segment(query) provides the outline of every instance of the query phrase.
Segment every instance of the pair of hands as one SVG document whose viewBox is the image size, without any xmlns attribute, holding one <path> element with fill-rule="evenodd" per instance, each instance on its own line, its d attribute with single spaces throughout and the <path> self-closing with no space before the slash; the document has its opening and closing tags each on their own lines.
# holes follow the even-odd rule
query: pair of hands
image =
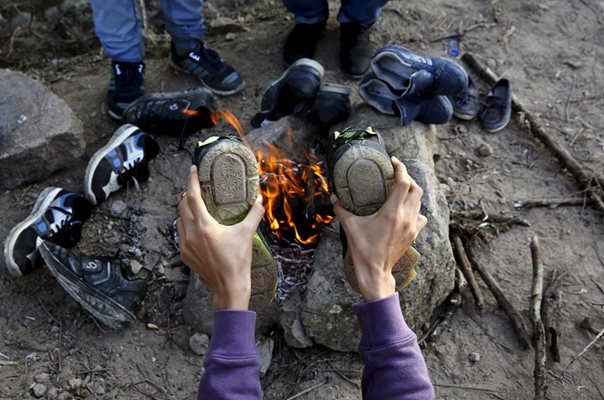
<svg viewBox="0 0 604 400">
<path fill-rule="evenodd" d="M 177 223 L 182 261 L 205 281 L 213 290 L 213 305 L 215 309 L 248 309 L 251 287 L 252 238 L 264 212 L 260 195 L 244 220 L 237 224 L 229 226 L 219 224 L 209 213 L 202 199 L 196 167 L 192 165 L 187 178 L 188 189 L 178 208 L 179 216 Z M 369 216 L 357 216 L 343 209 L 335 195 L 331 196 L 334 211 L 345 231 L 355 270 L 355 275 L 365 301 L 377 300 L 395 294 L 395 280 L 391 272 L 395 263 L 406 251 L 427 223 L 426 217 L 420 214 L 421 199 L 423 191 L 408 174 L 405 166 L 396 158 L 392 157 L 396 185 L 389 198 L 379 211 Z"/>
</svg>

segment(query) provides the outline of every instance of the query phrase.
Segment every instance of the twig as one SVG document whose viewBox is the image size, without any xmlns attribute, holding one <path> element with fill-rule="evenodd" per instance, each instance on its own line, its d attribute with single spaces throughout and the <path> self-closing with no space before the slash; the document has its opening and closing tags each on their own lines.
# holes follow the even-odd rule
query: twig
<svg viewBox="0 0 604 400">
<path fill-rule="evenodd" d="M 310 392 L 323 385 L 327 383 L 328 383 L 329 379 L 326 379 L 326 380 L 309 388 L 302 391 L 298 393 L 293 396 L 290 397 L 286 400 L 292 400 L 300 397 L 305 394 Z"/>
<path fill-rule="evenodd" d="M 561 314 L 562 306 L 561 285 L 562 279 L 566 273 L 559 274 L 558 270 L 553 270 L 547 287 L 544 292 L 541 314 L 542 319 L 545 330 L 545 338 L 547 346 L 555 363 L 560 361 L 559 342 L 561 332 L 559 326 Z"/>
<path fill-rule="evenodd" d="M 434 383 L 433 385 L 437 387 L 442 387 L 455 389 L 468 390 L 486 392 L 493 393 L 497 393 L 497 391 L 492 389 L 486 388 L 477 387 L 473 386 L 461 385 L 446 384 L 440 383 Z"/>
<path fill-rule="evenodd" d="M 564 111 L 566 124 L 567 123 L 569 123 L 569 108 L 571 99 L 575 89 L 576 83 L 576 75 L 573 75 L 573 79 L 570 91 L 566 102 Z"/>
<path fill-rule="evenodd" d="M 486 214 L 483 212 L 476 210 L 472 211 L 453 211 L 451 214 L 454 219 L 462 218 L 467 219 L 472 219 L 479 220 L 483 222 L 488 222 L 505 224 L 512 225 L 519 225 L 529 227 L 531 226 L 529 222 L 523 219 L 518 218 L 505 215 L 506 214 L 496 215 Z"/>
<path fill-rule="evenodd" d="M 479 309 L 483 309 L 485 305 L 482 293 L 477 283 L 470 264 L 465 251 L 460 237 L 456 234 L 452 234 L 453 244 L 457 255 L 458 263 L 469 285 L 477 305 Z"/>
<path fill-rule="evenodd" d="M 541 141 L 545 146 L 574 177 L 579 183 L 587 189 L 595 188 L 595 190 L 590 190 L 589 194 L 598 209 L 604 214 L 604 202 L 599 194 L 602 190 L 599 182 L 604 180 L 603 178 L 587 172 L 579 162 L 571 155 L 569 151 L 562 146 L 546 132 L 533 114 L 527 110 L 517 98 L 514 94 L 512 97 L 512 108 L 521 115 L 530 134 L 531 134 Z M 497 75 L 489 68 L 484 66 L 470 53 L 465 53 L 462 57 L 463 61 L 483 78 L 488 83 L 492 85 L 497 81 Z"/>
<path fill-rule="evenodd" d="M 447 33 L 429 40 L 432 43 L 448 39 L 460 39 L 468 33 L 475 30 L 479 28 L 487 27 L 487 24 L 483 23 L 479 23 L 472 25 L 467 28 L 451 33 Z"/>
<path fill-rule="evenodd" d="M 334 372 L 343 379 L 357 388 L 357 389 L 360 388 L 360 384 L 352 379 L 348 377 L 341 371 L 335 368 L 328 362 L 325 363 L 330 367 L 329 371 L 333 371 Z"/>
<path fill-rule="evenodd" d="M 580 0 L 581 2 L 595 14 L 598 24 L 601 25 L 603 24 L 600 13 L 595 7 L 586 0 Z"/>
<path fill-rule="evenodd" d="M 544 400 L 547 391 L 545 363 L 546 365 L 545 337 L 544 326 L 541 317 L 541 306 L 543 294 L 543 267 L 541 254 L 538 237 L 534 236 L 531 241 L 530 246 L 533 267 L 533 271 L 531 291 L 531 318 L 533 322 L 534 330 L 534 334 L 533 341 L 535 349 L 535 367 L 534 371 L 535 385 L 535 400 Z"/>
<path fill-rule="evenodd" d="M 467 245 L 466 250 L 468 257 L 474 268 L 479 274 L 497 301 L 499 305 L 510 319 L 513 327 L 519 338 L 521 346 L 524 350 L 528 349 L 530 346 L 530 337 L 528 333 L 528 330 L 521 315 L 510 302 L 505 295 L 497 282 L 487 270 L 479 264 L 470 247 Z"/>
<path fill-rule="evenodd" d="M 563 369 L 560 374 L 561 377 L 563 377 L 570 366 L 579 358 L 594 344 L 604 335 L 604 330 L 603 328 L 590 343 L 579 353 L 572 358 L 569 362 Z"/>
<path fill-rule="evenodd" d="M 584 206 L 587 204 L 593 204 L 593 200 L 588 198 L 566 197 L 561 198 L 543 198 L 539 199 L 517 200 L 513 203 L 514 208 L 519 209 L 542 207 L 556 208 L 562 206 Z"/>
</svg>

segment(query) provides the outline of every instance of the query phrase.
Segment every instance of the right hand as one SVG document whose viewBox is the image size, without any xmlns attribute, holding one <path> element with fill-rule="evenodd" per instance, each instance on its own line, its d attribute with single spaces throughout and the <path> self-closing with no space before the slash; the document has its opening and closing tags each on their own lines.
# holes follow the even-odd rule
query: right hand
<svg viewBox="0 0 604 400">
<path fill-rule="evenodd" d="M 346 233 L 348 246 L 353 262 L 356 278 L 362 295 L 365 301 L 377 300 L 390 296 L 396 292 L 395 281 L 392 271 L 393 266 L 404 254 L 427 223 L 426 217 L 420 214 L 421 200 L 424 192 L 408 174 L 405 166 L 396 157 L 391 157 L 395 176 L 395 187 L 390 194 L 389 198 L 377 212 L 368 216 L 357 216 L 343 209 L 335 195 L 331 195 L 334 211 Z"/>
</svg>

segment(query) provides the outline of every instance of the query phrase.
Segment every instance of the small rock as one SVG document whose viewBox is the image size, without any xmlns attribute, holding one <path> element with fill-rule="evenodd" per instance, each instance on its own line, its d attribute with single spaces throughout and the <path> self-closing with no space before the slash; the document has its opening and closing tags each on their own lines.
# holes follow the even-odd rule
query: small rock
<svg viewBox="0 0 604 400">
<path fill-rule="evenodd" d="M 82 379 L 78 378 L 71 378 L 73 379 L 69 379 L 68 384 L 70 389 L 73 390 L 80 388 L 82 385 Z"/>
<path fill-rule="evenodd" d="M 236 39 L 237 37 L 236 33 L 230 32 L 225 35 L 225 40 L 228 41 L 232 41 Z"/>
<path fill-rule="evenodd" d="M 57 400 L 69 400 L 71 399 L 71 395 L 67 392 L 63 392 L 58 396 Z"/>
<path fill-rule="evenodd" d="M 196 354 L 202 356 L 206 354 L 209 346 L 209 339 L 208 335 L 200 333 L 194 333 L 189 339 L 189 346 L 192 351 Z"/>
<path fill-rule="evenodd" d="M 46 383 L 50 381 L 50 375 L 47 373 L 40 373 L 36 375 L 35 374 L 34 381 L 37 383 Z"/>
<path fill-rule="evenodd" d="M 143 267 L 143 265 L 139 262 L 136 260 L 131 260 L 130 263 L 130 268 L 132 273 L 134 274 L 138 274 L 138 273 Z"/>
<path fill-rule="evenodd" d="M 47 391 L 47 387 L 43 384 L 42 383 L 38 383 L 33 386 L 32 391 L 33 394 L 36 398 L 40 398 L 45 395 Z"/>
<path fill-rule="evenodd" d="M 480 354 L 476 352 L 473 352 L 469 354 L 468 358 L 470 362 L 475 363 L 481 360 L 481 355 Z"/>
<path fill-rule="evenodd" d="M 94 388 L 94 392 L 99 396 L 103 396 L 105 392 L 104 386 L 98 385 Z"/>
<path fill-rule="evenodd" d="M 110 209 L 113 214 L 118 215 L 122 213 L 126 208 L 127 206 L 125 202 L 121 200 L 116 200 L 111 204 Z"/>
<path fill-rule="evenodd" d="M 256 343 L 257 351 L 261 361 L 261 367 L 260 371 L 261 377 L 264 377 L 270 367 L 272 360 L 272 354 L 274 347 L 274 341 L 270 338 L 266 338 Z"/>
<path fill-rule="evenodd" d="M 132 246 L 128 248 L 128 253 L 136 257 L 140 257 L 142 256 L 142 252 L 140 248 L 136 246 Z"/>
<path fill-rule="evenodd" d="M 483 157 L 487 157 L 492 155 L 493 154 L 493 150 L 491 146 L 487 143 L 483 143 L 478 146 L 475 150 L 475 152 L 478 156 Z"/>
<path fill-rule="evenodd" d="M 53 387 L 49 389 L 46 395 L 47 400 L 57 400 L 59 396 L 59 389 L 54 387 Z"/>
<path fill-rule="evenodd" d="M 236 32 L 245 30 L 242 26 L 235 21 L 229 18 L 225 17 L 220 17 L 213 19 L 209 22 L 208 27 L 211 32 L 215 34 L 222 34 Z"/>
</svg>

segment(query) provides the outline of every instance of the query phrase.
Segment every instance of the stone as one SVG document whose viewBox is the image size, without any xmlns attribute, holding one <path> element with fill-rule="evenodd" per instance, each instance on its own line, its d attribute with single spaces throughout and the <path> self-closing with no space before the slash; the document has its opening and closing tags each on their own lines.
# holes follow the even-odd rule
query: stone
<svg viewBox="0 0 604 400">
<path fill-rule="evenodd" d="M 476 155 L 480 156 L 481 157 L 487 157 L 492 155 L 493 154 L 493 150 L 491 146 L 490 145 L 486 143 L 481 143 L 475 150 Z"/>
<path fill-rule="evenodd" d="M 85 143 L 83 133 L 83 125 L 65 101 L 53 93 L 45 86 L 22 73 L 0 68 L 0 189 L 13 189 L 23 184 L 43 180 L 58 170 L 71 166 L 78 162 L 84 154 Z"/>
<path fill-rule="evenodd" d="M 32 392 L 33 394 L 36 398 L 40 398 L 44 396 L 46 393 L 47 392 L 47 388 L 44 384 L 40 383 L 36 383 L 32 388 Z"/>
<path fill-rule="evenodd" d="M 269 369 L 272 361 L 272 354 L 274 347 L 274 341 L 270 338 L 261 338 L 256 344 L 257 351 L 261 362 L 261 366 L 260 373 L 261 378 L 265 376 Z"/>
<path fill-rule="evenodd" d="M 94 389 L 95 394 L 99 396 L 103 396 L 105 394 L 105 390 L 103 386 L 99 385 L 96 385 Z"/>
<path fill-rule="evenodd" d="M 138 274 L 138 273 L 143 267 L 143 266 L 139 261 L 135 260 L 130 260 L 130 263 L 129 261 L 131 272 L 134 274 Z"/>
<path fill-rule="evenodd" d="M 300 306 L 301 298 L 300 292 L 298 288 L 293 288 L 290 293 L 288 298 L 282 303 L 280 318 L 280 324 L 284 331 L 284 337 L 286 342 L 290 347 L 299 348 L 306 348 L 311 347 L 313 343 L 306 333 L 301 320 Z"/>
<path fill-rule="evenodd" d="M 209 33 L 214 34 L 224 34 L 229 33 L 240 32 L 245 30 L 243 26 L 239 24 L 234 20 L 230 18 L 219 16 L 219 17 L 211 19 L 208 24 Z"/>
<path fill-rule="evenodd" d="M 475 352 L 471 352 L 468 357 L 469 361 L 473 363 L 480 361 L 481 357 L 481 356 L 479 353 Z"/>
<path fill-rule="evenodd" d="M 34 381 L 37 383 L 46 383 L 50 381 L 50 375 L 47 373 L 40 373 L 34 376 Z"/>
<path fill-rule="evenodd" d="M 207 352 L 209 345 L 209 339 L 208 335 L 199 333 L 194 333 L 189 339 L 189 347 L 196 355 L 204 356 Z"/>
<path fill-rule="evenodd" d="M 53 387 L 49 389 L 46 395 L 47 400 L 57 400 L 60 392 L 58 388 Z"/>
<path fill-rule="evenodd" d="M 69 400 L 73 397 L 67 392 L 62 392 L 58 397 L 58 399 L 56 400 Z"/>
<path fill-rule="evenodd" d="M 448 206 L 434 171 L 433 149 L 436 134 L 435 127 L 414 123 L 406 127 L 398 127 L 398 119 L 378 114 L 364 104 L 353 110 L 350 119 L 340 126 L 372 127 L 383 135 L 387 152 L 404 162 L 410 174 L 423 189 L 422 212 L 428 219 L 428 224 L 418 238 L 414 246 L 422 256 L 416 269 L 417 277 L 412 284 L 400 292 L 400 302 L 407 323 L 414 331 L 428 321 L 434 309 L 443 302 L 453 289 L 454 283 L 455 264 L 448 236 L 449 214 Z M 351 305 L 361 300 L 361 296 L 352 290 L 348 284 L 342 266 L 342 250 L 340 240 L 332 235 L 323 235 L 315 252 L 313 267 L 314 272 L 310 279 L 301 303 L 301 320 L 307 335 L 315 342 L 334 350 L 350 352 L 356 351 L 361 336 L 357 320 Z"/>
<path fill-rule="evenodd" d="M 114 215 L 118 215 L 125 211 L 127 207 L 127 205 L 124 201 L 120 200 L 116 200 L 111 203 L 110 209 L 111 211 Z"/>
<path fill-rule="evenodd" d="M 74 390 L 79 388 L 81 387 L 83 382 L 82 379 L 78 378 L 73 378 L 68 380 L 68 383 L 70 390 Z"/>
</svg>

